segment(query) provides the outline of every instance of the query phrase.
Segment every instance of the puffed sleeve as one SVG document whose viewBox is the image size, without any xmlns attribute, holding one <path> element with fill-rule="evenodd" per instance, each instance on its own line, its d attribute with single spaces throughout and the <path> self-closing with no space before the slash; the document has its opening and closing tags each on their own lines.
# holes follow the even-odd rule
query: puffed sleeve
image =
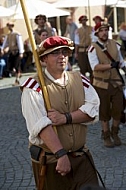
<svg viewBox="0 0 126 190">
<path fill-rule="evenodd" d="M 97 93 L 91 84 L 90 84 L 88 88 L 84 87 L 85 97 L 85 104 L 80 107 L 79 109 L 83 112 L 87 114 L 91 117 L 95 119 L 91 122 L 87 123 L 85 123 L 86 125 L 95 123 L 96 122 L 99 120 L 99 108 L 100 102 L 99 97 Z"/>
<path fill-rule="evenodd" d="M 52 124 L 51 120 L 47 117 L 47 113 L 44 105 L 44 101 L 42 95 L 36 91 L 35 91 L 32 89 L 28 88 L 24 88 L 22 94 L 21 101 L 22 109 L 22 113 L 26 121 L 27 129 L 29 133 L 29 141 L 34 144 L 39 145 L 37 144 L 42 144 L 43 142 L 38 135 L 42 129 L 43 129 L 48 125 Z"/>
</svg>

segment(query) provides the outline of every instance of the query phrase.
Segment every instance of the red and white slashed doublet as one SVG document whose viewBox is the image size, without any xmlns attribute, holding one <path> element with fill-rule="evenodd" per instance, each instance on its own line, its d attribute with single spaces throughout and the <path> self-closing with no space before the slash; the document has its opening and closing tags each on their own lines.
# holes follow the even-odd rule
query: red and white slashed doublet
<svg viewBox="0 0 126 190">
<path fill-rule="evenodd" d="M 85 77 L 85 76 L 81 74 L 81 75 L 83 86 L 85 90 L 89 88 L 90 84 L 90 80 Z"/>
<path fill-rule="evenodd" d="M 32 78 L 28 78 L 21 86 L 21 88 L 25 88 L 24 87 L 32 89 L 40 93 L 41 95 L 42 93 L 42 92 L 39 84 L 36 80 Z M 85 76 L 81 74 L 82 82 L 84 89 L 87 89 L 89 87 L 90 83 L 90 82 Z"/>
<path fill-rule="evenodd" d="M 21 86 L 21 88 L 22 88 L 26 87 L 34 90 L 40 93 L 41 95 L 42 93 L 42 92 L 39 84 L 36 80 L 32 78 L 28 78 Z"/>
<path fill-rule="evenodd" d="M 88 52 L 92 52 L 94 50 L 94 46 L 92 45 L 88 48 Z"/>
</svg>

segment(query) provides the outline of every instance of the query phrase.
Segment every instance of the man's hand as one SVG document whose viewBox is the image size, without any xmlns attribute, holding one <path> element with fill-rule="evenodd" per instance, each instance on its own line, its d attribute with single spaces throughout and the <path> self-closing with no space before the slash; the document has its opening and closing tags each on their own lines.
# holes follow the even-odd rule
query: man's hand
<svg viewBox="0 0 126 190">
<path fill-rule="evenodd" d="M 66 119 L 65 115 L 54 109 L 50 109 L 48 112 L 48 114 L 47 114 L 49 118 L 52 122 L 52 125 L 59 126 L 57 125 L 62 125 L 66 123 Z"/>
<path fill-rule="evenodd" d="M 21 60 L 23 57 L 23 53 L 20 53 L 19 56 Z"/>
<path fill-rule="evenodd" d="M 62 175 L 63 176 L 64 176 L 68 173 L 69 173 L 71 169 L 71 165 L 69 159 L 67 155 L 63 155 L 65 156 L 60 157 L 57 162 L 56 171 Z"/>
</svg>

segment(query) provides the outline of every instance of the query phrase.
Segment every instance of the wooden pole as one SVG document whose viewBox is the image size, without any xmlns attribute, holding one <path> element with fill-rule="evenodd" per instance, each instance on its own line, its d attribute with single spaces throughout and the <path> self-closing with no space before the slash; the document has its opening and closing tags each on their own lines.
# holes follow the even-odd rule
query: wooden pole
<svg viewBox="0 0 126 190">
<path fill-rule="evenodd" d="M 42 67 L 40 63 L 39 57 L 37 52 L 37 48 L 35 42 L 32 29 L 30 24 L 30 20 L 28 16 L 28 13 L 26 9 L 25 0 L 20 0 L 20 2 L 22 9 L 26 25 L 30 41 L 31 44 L 34 57 L 37 70 L 38 75 L 40 82 L 40 86 L 42 90 L 46 106 L 47 110 L 49 110 L 51 108 L 48 94 L 44 79 L 42 71 Z M 53 126 L 55 130 L 56 132 L 56 127 Z"/>
</svg>

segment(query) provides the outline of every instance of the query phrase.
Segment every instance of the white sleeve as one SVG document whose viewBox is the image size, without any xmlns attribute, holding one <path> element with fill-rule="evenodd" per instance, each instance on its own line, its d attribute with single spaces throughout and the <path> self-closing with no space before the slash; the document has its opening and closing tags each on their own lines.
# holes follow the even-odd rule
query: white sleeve
<svg viewBox="0 0 126 190">
<path fill-rule="evenodd" d="M 99 110 L 100 100 L 97 93 L 91 84 L 88 88 L 84 87 L 85 97 L 85 104 L 80 107 L 79 109 L 83 112 L 88 114 L 89 116 L 93 118 L 93 117 L 96 118 L 92 121 L 84 124 L 86 124 L 86 125 L 94 123 L 98 121 L 99 117 Z"/>
<path fill-rule="evenodd" d="M 88 57 L 90 65 L 92 69 L 93 71 L 94 69 L 94 68 L 98 63 L 99 65 L 99 61 L 96 53 L 96 51 L 94 47 L 93 51 L 89 52 L 91 51 L 88 51 Z"/>
<path fill-rule="evenodd" d="M 22 38 L 22 36 L 18 34 L 17 36 L 16 34 L 17 44 L 18 44 L 19 52 L 20 54 L 24 53 L 24 46 Z"/>
<path fill-rule="evenodd" d="M 126 62 L 123 57 L 120 50 L 120 45 L 117 44 L 116 46 L 117 46 L 119 58 L 120 64 L 120 68 L 124 67 L 126 64 Z"/>
<path fill-rule="evenodd" d="M 80 42 L 78 33 L 76 31 L 75 34 L 75 44 L 78 45 L 79 45 Z"/>
<path fill-rule="evenodd" d="M 31 143 L 38 145 L 43 143 L 42 139 L 40 139 L 38 135 L 42 129 L 46 127 L 46 126 L 51 124 L 52 123 L 50 119 L 47 117 L 47 113 L 44 106 L 44 102 L 43 98 L 41 94 L 37 92 L 32 89 L 28 88 L 24 88 L 23 92 L 22 93 L 21 101 L 22 109 L 22 113 L 26 121 L 27 129 L 29 133 L 29 139 Z"/>
<path fill-rule="evenodd" d="M 7 47 L 8 47 L 9 43 L 8 45 L 8 39 L 7 41 L 8 36 L 6 35 L 2 45 L 1 48 L 2 50 Z"/>
</svg>

